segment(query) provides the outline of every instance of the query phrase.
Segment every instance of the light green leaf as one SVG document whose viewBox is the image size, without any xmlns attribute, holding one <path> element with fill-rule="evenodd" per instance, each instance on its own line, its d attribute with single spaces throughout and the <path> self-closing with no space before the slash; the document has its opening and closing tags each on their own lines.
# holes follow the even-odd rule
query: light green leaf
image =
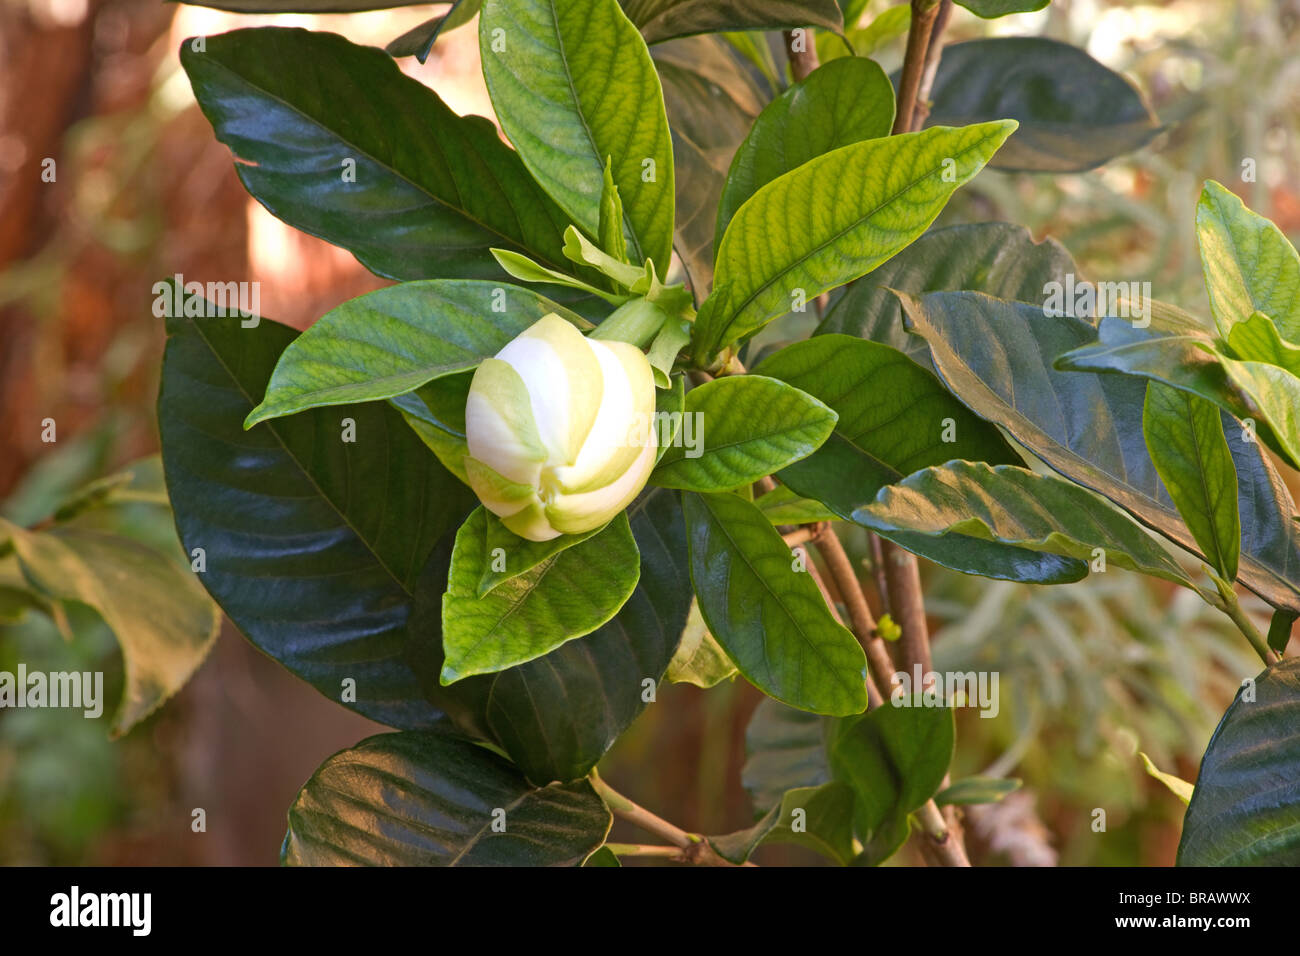
<svg viewBox="0 0 1300 956">
<path fill-rule="evenodd" d="M 1086 563 L 1095 562 L 1100 548 L 1109 564 L 1162 578 L 1195 589 L 1194 584 L 1173 557 L 1149 534 L 1100 495 L 1053 475 L 1040 475 L 1023 468 L 953 460 L 941 466 L 924 469 L 881 491 L 876 501 L 855 511 L 853 519 L 878 531 L 938 535 L 960 533 L 1070 557 Z"/>
<path fill-rule="evenodd" d="M 675 683 L 688 683 L 707 689 L 733 677 L 737 672 L 736 667 L 710 633 L 699 610 L 698 603 L 693 601 L 690 613 L 675 654 L 669 665 L 666 678 Z"/>
<path fill-rule="evenodd" d="M 1218 408 L 1208 401 L 1154 380 L 1148 384 L 1143 420 L 1147 449 L 1164 484 L 1205 557 L 1225 580 L 1234 581 L 1237 573 L 1241 535 L 1236 472 Z"/>
<path fill-rule="evenodd" d="M 762 495 L 755 500 L 755 504 L 773 525 L 790 524 L 795 525 L 837 519 L 838 515 L 819 501 L 801 497 L 784 485 L 779 485 L 774 489 Z"/>
<path fill-rule="evenodd" d="M 511 763 L 484 748 L 441 729 L 376 735 L 328 759 L 307 781 L 289 809 L 289 826 L 281 852 L 281 863 L 292 866 L 579 866 L 603 843 L 613 818 L 588 780 L 539 788 L 530 785 Z M 505 811 L 504 826 L 495 825 Z"/>
<path fill-rule="evenodd" d="M 115 635 L 121 649 L 125 673 L 123 693 L 111 723 L 113 737 L 122 735 L 157 709 L 183 686 L 206 656 L 216 638 L 221 617 L 192 572 L 158 551 L 123 537 L 70 527 L 58 527 L 42 533 L 27 531 L 0 518 L 0 537 L 9 539 L 25 578 L 38 595 L 52 602 L 76 601 L 95 609 Z"/>
<path fill-rule="evenodd" d="M 889 134 L 894 118 L 894 91 L 884 70 L 872 60 L 861 57 L 845 57 L 818 68 L 765 107 L 734 156 L 718 208 L 716 235 L 722 237 L 737 209 L 761 187 L 810 160 L 839 147 Z"/>
<path fill-rule="evenodd" d="M 501 125 L 536 180 L 588 235 L 598 235 L 606 157 L 612 157 L 612 172 L 625 212 L 623 229 L 629 255 L 638 264 L 651 259 L 662 274 L 668 268 L 673 232 L 674 178 L 672 147 L 660 84 L 643 39 L 614 0 L 485 0 L 480 18 L 480 50 L 487 87 Z"/>
<path fill-rule="evenodd" d="M 959 4 L 978 16 L 985 19 L 991 19 L 1017 13 L 1030 12 L 1040 10 L 1047 6 L 1050 0 L 956 0 Z"/>
<path fill-rule="evenodd" d="M 686 494 L 685 500 L 692 579 L 702 614 L 710 630 L 743 675 L 763 692 L 796 707 L 820 713 L 840 715 L 860 713 L 866 706 L 864 652 L 853 635 L 833 618 L 816 584 L 806 571 L 795 571 L 790 549 L 754 505 L 730 494 Z"/>
<path fill-rule="evenodd" d="M 398 284 L 352 299 L 327 313 L 287 347 L 277 363 L 262 403 L 245 419 L 245 427 L 315 407 L 386 399 L 406 393 L 436 378 L 476 367 L 545 315 L 554 312 L 581 328 L 591 327 L 586 320 L 530 290 L 506 284 L 483 281 L 429 280 Z"/>
<path fill-rule="evenodd" d="M 1148 775 L 1164 784 L 1170 791 L 1182 801 L 1185 806 L 1189 804 L 1194 792 L 1194 785 L 1174 775 L 1160 771 L 1146 753 L 1138 752 Z"/>
<path fill-rule="evenodd" d="M 496 515 L 486 511 L 484 518 L 486 525 L 485 553 L 487 557 L 477 588 L 477 596 L 481 598 L 500 585 L 530 571 L 546 560 L 600 533 L 608 524 L 580 534 L 564 534 L 545 542 L 536 542 L 522 538 L 507 529 Z"/>
<path fill-rule="evenodd" d="M 443 686 L 476 674 L 491 673 L 541 657 L 565 642 L 592 632 L 615 615 L 634 590 L 639 576 L 638 552 L 624 512 L 598 534 L 541 561 L 529 571 L 511 578 L 480 598 L 479 589 L 491 556 L 487 549 L 487 511 L 481 507 L 471 513 L 456 536 L 447 591 L 443 597 L 442 609 L 444 660 L 440 680 Z"/>
<path fill-rule="evenodd" d="M 1273 319 L 1283 339 L 1300 346 L 1300 256 L 1276 225 L 1246 208 L 1240 199 L 1216 181 L 1207 180 L 1197 206 L 1196 224 L 1206 284 L 1212 311 L 1221 335 L 1227 338 L 1233 325 L 1246 320 L 1258 310 Z"/>
<path fill-rule="evenodd" d="M 941 211 L 951 193 L 974 177 L 1016 127 L 1014 120 L 957 128 L 941 128 L 851 144 L 829 152 L 775 179 L 756 192 L 735 214 L 718 250 L 713 293 L 702 307 L 695 328 L 697 360 L 707 359 L 726 346 L 751 336 L 774 318 L 789 311 L 799 295 L 806 300 L 866 274 L 918 238 Z"/>
<path fill-rule="evenodd" d="M 1291 374 L 1300 376 L 1300 346 L 1292 345 L 1281 338 L 1276 324 L 1267 316 L 1260 312 L 1255 312 L 1247 319 L 1233 324 L 1228 332 L 1227 344 L 1234 357 L 1246 361 L 1259 362 L 1279 366 Z"/>
<path fill-rule="evenodd" d="M 961 779 L 940 791 L 935 797 L 935 801 L 938 806 L 984 804 L 997 802 L 1021 787 L 1021 780 L 1014 778 L 996 778 L 975 776 Z"/>
<path fill-rule="evenodd" d="M 778 380 L 758 375 L 728 376 L 694 388 L 686 394 L 685 415 L 697 441 L 691 449 L 680 443 L 668 448 L 650 479 L 658 485 L 698 491 L 725 491 L 751 483 L 811 454 L 830 434 L 837 419 L 836 413 L 816 398 Z"/>
</svg>

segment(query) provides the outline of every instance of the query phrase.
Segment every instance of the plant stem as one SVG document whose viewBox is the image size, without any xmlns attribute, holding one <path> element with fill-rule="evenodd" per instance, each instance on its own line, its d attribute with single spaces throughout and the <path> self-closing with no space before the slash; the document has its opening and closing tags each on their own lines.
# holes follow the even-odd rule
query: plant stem
<svg viewBox="0 0 1300 956">
<path fill-rule="evenodd" d="M 616 816 L 668 841 L 681 861 L 699 865 L 724 866 L 736 866 L 718 855 L 701 835 L 689 833 L 641 806 L 608 785 L 593 768 L 589 776 L 590 783 Z M 625 844 L 614 844 L 614 846 L 630 846 Z M 754 866 L 751 862 L 744 866 Z"/>
<path fill-rule="evenodd" d="M 909 129 L 914 130 L 922 128 L 930 112 L 930 96 L 943 48 L 942 34 L 952 13 L 953 0 L 942 0 L 931 31 L 923 69 Z"/>
<path fill-rule="evenodd" d="M 800 35 L 804 49 L 798 52 L 794 48 L 796 40 L 793 30 L 783 31 L 783 38 L 793 80 L 798 83 L 820 66 L 815 45 L 812 41 L 812 30 L 802 29 Z"/>
<path fill-rule="evenodd" d="M 883 541 L 882 554 L 892 616 L 903 632 L 900 641 L 904 671 L 911 672 L 915 665 L 920 664 L 923 675 L 931 673 L 931 659 L 928 629 L 917 560 L 914 555 L 890 541 Z"/>
<path fill-rule="evenodd" d="M 852 628 L 863 647 L 881 694 L 888 691 L 895 668 L 882 639 L 879 635 L 877 625 L 855 571 L 832 527 L 828 524 L 814 542 L 839 590 L 850 616 Z"/>
<path fill-rule="evenodd" d="M 940 0 L 911 0 L 911 18 L 904 61 L 899 85 L 896 116 L 892 132 L 896 134 L 910 132 L 913 128 L 913 116 L 930 47 L 930 39 L 939 12 Z"/>
<path fill-rule="evenodd" d="M 663 857 L 679 859 L 682 854 L 681 848 L 675 846 L 614 843 L 605 843 L 606 847 L 617 856 L 644 857 Z"/>
<path fill-rule="evenodd" d="M 1280 661 L 1280 656 L 1268 646 L 1267 640 L 1242 608 L 1232 587 L 1216 575 L 1211 575 L 1222 600 L 1221 610 L 1229 617 L 1245 637 L 1266 666 L 1270 666 Z"/>
<path fill-rule="evenodd" d="M 927 856 L 944 866 L 967 867 L 971 865 L 965 851 L 959 830 L 946 819 L 932 799 L 916 812 L 914 816 L 926 837 L 922 847 Z"/>
</svg>

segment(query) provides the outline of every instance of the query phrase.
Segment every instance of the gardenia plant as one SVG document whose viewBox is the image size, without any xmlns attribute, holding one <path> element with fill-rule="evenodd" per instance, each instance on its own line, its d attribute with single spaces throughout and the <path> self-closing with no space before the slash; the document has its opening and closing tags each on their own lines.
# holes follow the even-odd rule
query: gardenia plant
<svg viewBox="0 0 1300 956">
<path fill-rule="evenodd" d="M 860 1 L 462 0 L 381 51 L 301 28 L 244 29 L 185 42 L 180 55 L 196 97 L 249 192 L 284 221 L 345 248 L 392 285 L 336 306 L 306 331 L 197 308 L 170 308 L 158 411 L 167 490 L 195 577 L 248 639 L 331 699 L 392 728 L 324 761 L 292 804 L 282 858 L 288 864 L 608 864 L 644 852 L 696 863 L 741 864 L 766 842 L 797 842 L 840 863 L 882 863 L 912 836 L 931 863 L 966 864 L 958 806 L 1001 799 L 1016 781 L 950 778 L 956 739 L 951 699 L 898 681 L 931 666 L 918 557 L 969 574 L 1062 587 L 1092 574 L 1143 573 L 1192 591 L 1229 617 L 1261 658 L 1211 740 L 1194 787 L 1161 773 L 1189 804 L 1178 860 L 1188 864 L 1296 862 L 1300 855 L 1300 670 L 1284 652 L 1300 603 L 1300 522 L 1276 465 L 1300 466 L 1300 259 L 1282 234 L 1217 182 L 1206 183 L 1195 216 L 1212 322 L 1155 301 L 1074 309 L 1058 292 L 1084 283 L 1065 249 L 1009 223 L 936 223 L 951 196 L 990 166 L 1065 175 L 1144 146 L 1161 127 L 1129 82 L 1069 45 L 1027 36 L 941 44 L 952 4 L 912 0 L 908 16 L 861 25 Z M 747 731 L 754 826 L 732 834 L 691 834 L 607 786 L 595 766 L 667 681 L 748 681 L 768 696 Z M 392 55 L 418 55 L 476 12 L 484 77 L 506 144 L 487 118 L 455 115 L 435 92 L 400 71 Z M 177 664 L 153 681 L 165 696 L 186 677 L 211 636 L 170 639 Z M 9 530 L 29 579 L 53 581 L 41 533 Z M 894 82 L 866 54 L 884 33 L 907 30 L 907 56 Z M 607 842 L 615 814 L 649 831 L 669 849 Z M 981 17 L 1044 6 L 1045 0 L 961 0 Z M 848 526 L 865 529 L 871 573 L 839 543 Z M 1251 591 L 1273 614 L 1266 635 L 1238 599 Z"/>
</svg>

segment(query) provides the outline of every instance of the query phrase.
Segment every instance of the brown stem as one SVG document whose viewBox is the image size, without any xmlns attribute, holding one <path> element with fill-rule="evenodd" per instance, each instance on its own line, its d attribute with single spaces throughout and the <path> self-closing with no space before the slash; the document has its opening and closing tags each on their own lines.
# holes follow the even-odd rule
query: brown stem
<svg viewBox="0 0 1300 956">
<path fill-rule="evenodd" d="M 806 28 L 799 31 L 803 49 L 797 52 L 794 47 L 796 40 L 793 30 L 782 31 L 793 80 L 798 83 L 820 66 L 811 30 Z"/>
<path fill-rule="evenodd" d="M 928 629 L 917 560 L 914 555 L 889 540 L 882 543 L 882 554 L 892 616 L 902 631 L 900 642 L 903 670 L 909 673 L 919 663 L 923 674 L 928 676 L 931 670 L 931 659 Z"/>
<path fill-rule="evenodd" d="M 927 51 L 916 98 L 910 129 L 917 130 L 922 128 L 929 114 L 931 105 L 930 101 L 931 91 L 938 68 L 943 46 L 943 33 L 952 12 L 953 0 L 942 0 L 934 23 L 931 30 Z"/>
<path fill-rule="evenodd" d="M 940 5 L 939 0 L 911 0 L 911 18 L 904 61 L 899 85 L 896 116 L 892 132 L 896 134 L 910 132 L 913 128 L 913 115 L 929 50 L 931 33 L 938 15 Z"/>
<path fill-rule="evenodd" d="M 842 596 L 855 632 L 867 655 L 869 665 L 882 691 L 887 691 L 891 685 L 894 668 L 855 571 L 834 529 L 827 525 L 826 530 L 816 538 L 815 543 L 827 566 L 828 573 L 832 576 Z"/>
</svg>

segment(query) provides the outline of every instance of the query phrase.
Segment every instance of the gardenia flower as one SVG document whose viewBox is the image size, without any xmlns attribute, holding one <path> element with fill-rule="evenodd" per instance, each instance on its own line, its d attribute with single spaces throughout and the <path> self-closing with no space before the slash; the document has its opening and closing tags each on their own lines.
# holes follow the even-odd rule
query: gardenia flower
<svg viewBox="0 0 1300 956">
<path fill-rule="evenodd" d="M 469 483 L 485 507 L 501 518 L 507 529 L 536 542 L 599 528 L 623 510 L 643 488 L 656 460 L 654 433 L 655 389 L 651 367 L 643 351 L 626 342 L 589 339 L 568 322 L 553 313 L 546 315 L 479 366 L 472 381 L 466 408 L 466 432 L 469 455 L 464 462 Z"/>
</svg>

